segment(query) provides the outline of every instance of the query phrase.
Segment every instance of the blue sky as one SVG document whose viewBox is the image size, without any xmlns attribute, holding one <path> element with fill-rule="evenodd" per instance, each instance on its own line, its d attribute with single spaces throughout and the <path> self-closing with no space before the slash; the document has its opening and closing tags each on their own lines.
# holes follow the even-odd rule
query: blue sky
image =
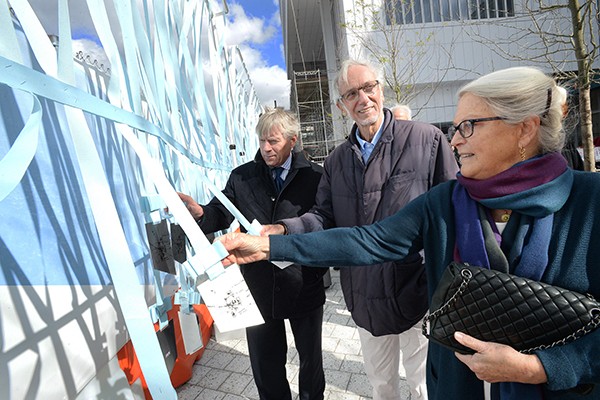
<svg viewBox="0 0 600 400">
<path fill-rule="evenodd" d="M 278 22 L 273 24 L 276 28 L 276 32 L 265 42 L 261 44 L 254 44 L 264 57 L 265 61 L 270 65 L 277 65 L 285 70 L 285 61 L 281 50 L 282 40 L 281 24 Z M 261 19 L 270 22 L 275 14 L 279 17 L 279 8 L 278 1 L 274 0 L 237 0 L 230 2 L 240 4 L 248 17 Z"/>
<path fill-rule="evenodd" d="M 228 4 L 229 8 L 229 22 L 228 31 L 226 36 L 228 44 L 239 46 L 250 73 L 251 78 L 262 104 L 268 106 L 273 106 L 275 101 L 280 107 L 289 108 L 289 84 L 285 70 L 285 64 L 282 45 L 283 41 L 279 10 L 279 2 L 275 0 L 230 0 Z"/>
</svg>

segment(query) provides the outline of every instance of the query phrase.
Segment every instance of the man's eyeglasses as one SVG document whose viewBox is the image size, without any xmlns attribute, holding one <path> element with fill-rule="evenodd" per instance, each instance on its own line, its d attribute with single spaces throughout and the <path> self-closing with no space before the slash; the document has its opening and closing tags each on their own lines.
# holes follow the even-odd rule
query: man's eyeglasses
<svg viewBox="0 0 600 400">
<path fill-rule="evenodd" d="M 483 122 L 499 120 L 504 120 L 507 118 L 501 117 L 485 117 L 487 118 L 467 119 L 462 121 L 457 125 L 452 125 L 448 128 L 447 135 L 450 141 L 454 135 L 457 131 L 465 139 L 466 139 L 472 136 L 474 132 L 474 127 L 476 123 Z"/>
<path fill-rule="evenodd" d="M 351 102 L 355 101 L 358 97 L 361 90 L 367 95 L 371 95 L 375 93 L 375 89 L 379 84 L 379 80 L 367 82 L 358 88 L 352 89 L 341 95 L 341 99 L 346 102 Z"/>
</svg>

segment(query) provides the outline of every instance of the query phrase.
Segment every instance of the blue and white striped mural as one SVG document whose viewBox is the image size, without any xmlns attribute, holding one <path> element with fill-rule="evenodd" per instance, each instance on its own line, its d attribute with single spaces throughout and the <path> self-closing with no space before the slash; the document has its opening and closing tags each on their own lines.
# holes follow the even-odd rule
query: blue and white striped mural
<svg viewBox="0 0 600 400">
<path fill-rule="evenodd" d="M 188 237 L 190 254 L 213 249 L 182 205 L 174 191 L 187 192 L 202 203 L 213 196 L 209 188 L 222 188 L 232 168 L 252 158 L 259 146 L 254 130 L 261 108 L 237 48 L 225 47 L 222 35 L 227 4 L 208 0 L 85 0 L 99 41 L 111 65 L 99 68 L 74 56 L 71 28 L 76 17 L 69 14 L 69 0 L 56 0 L 59 44 L 55 47 L 41 24 L 34 8 L 25 0 L 0 0 L 0 399 L 139 398 L 139 392 L 129 386 L 115 359 L 116 352 L 131 338 L 153 399 L 176 399 L 153 325 L 161 316 L 162 296 L 171 296 L 183 280 L 195 279 L 194 271 L 176 262 L 176 274 L 154 271 L 145 225 L 163 219 L 180 224 Z"/>
</svg>

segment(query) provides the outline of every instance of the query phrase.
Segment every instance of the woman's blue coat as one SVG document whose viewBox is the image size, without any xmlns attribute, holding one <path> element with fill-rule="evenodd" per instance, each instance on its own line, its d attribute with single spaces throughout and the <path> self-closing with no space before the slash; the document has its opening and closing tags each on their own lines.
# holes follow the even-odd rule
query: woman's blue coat
<svg viewBox="0 0 600 400">
<path fill-rule="evenodd" d="M 435 187 L 409 204 L 395 215 L 373 225 L 351 228 L 339 228 L 302 235 L 271 236 L 271 260 L 292 261 L 307 265 L 331 266 L 366 265 L 401 259 L 406 255 L 424 248 L 429 295 L 431 297 L 443 271 L 452 260 L 455 240 L 454 215 L 451 196 L 456 180 Z M 555 215 L 549 254 L 550 261 L 542 280 L 551 284 L 584 293 L 589 293 L 600 300 L 600 173 L 573 171 L 574 181 L 569 199 Z M 544 385 L 545 399 L 600 399 L 600 328 L 572 343 L 534 353 L 540 358 L 548 377 L 548 383 Z M 427 382 L 430 400 L 483 400 L 482 382 L 446 348 L 430 342 L 428 358 Z M 597 386 L 589 396 L 580 396 L 569 389 L 588 382 Z"/>
</svg>

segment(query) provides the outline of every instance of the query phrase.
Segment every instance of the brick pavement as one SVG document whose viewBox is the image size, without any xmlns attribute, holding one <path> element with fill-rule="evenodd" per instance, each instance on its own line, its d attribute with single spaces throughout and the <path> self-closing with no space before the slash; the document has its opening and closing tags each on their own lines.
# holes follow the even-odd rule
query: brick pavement
<svg viewBox="0 0 600 400">
<path fill-rule="evenodd" d="M 325 400 L 354 400 L 371 399 L 372 388 L 364 372 L 357 329 L 345 306 L 339 282 L 339 271 L 331 270 L 332 284 L 326 291 L 327 298 L 324 311 L 323 336 L 323 355 L 326 383 Z M 258 399 L 258 395 L 252 376 L 246 342 L 243 338 L 217 342 L 213 336 L 208 344 L 202 358 L 194 365 L 192 379 L 177 389 L 179 400 L 221 400 Z M 293 337 L 288 325 L 288 336 L 289 340 L 287 373 L 291 386 L 294 400 L 298 398 L 297 389 L 298 356 L 293 341 Z M 405 381 L 402 381 L 403 399 L 410 399 L 408 387 Z"/>
</svg>

